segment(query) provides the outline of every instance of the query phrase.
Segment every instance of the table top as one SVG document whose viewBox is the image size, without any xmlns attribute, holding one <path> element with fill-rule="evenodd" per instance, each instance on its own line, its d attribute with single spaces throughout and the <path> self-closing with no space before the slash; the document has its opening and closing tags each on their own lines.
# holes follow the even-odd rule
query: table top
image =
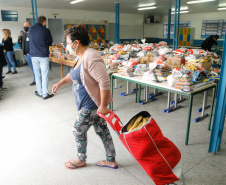
<svg viewBox="0 0 226 185">
<path fill-rule="evenodd" d="M 73 67 L 75 63 L 75 61 L 74 60 L 62 59 L 53 57 L 49 57 L 49 60 L 53 62 L 65 65 Z"/>
<path fill-rule="evenodd" d="M 216 86 L 216 84 L 214 83 L 209 83 L 194 90 L 195 91 L 185 92 L 179 89 L 174 88 L 169 86 L 167 81 L 165 81 L 158 83 L 160 82 L 155 82 L 147 80 L 143 80 L 142 77 L 143 76 L 127 77 L 129 76 L 120 75 L 119 73 L 115 73 L 111 75 L 113 75 L 113 76 L 122 78 L 126 80 L 130 80 L 136 82 L 144 83 L 153 87 L 154 88 L 160 88 L 164 90 L 171 91 L 175 93 L 181 94 L 185 94 L 188 95 L 193 94 L 200 91 L 207 89 L 207 88 Z"/>
</svg>

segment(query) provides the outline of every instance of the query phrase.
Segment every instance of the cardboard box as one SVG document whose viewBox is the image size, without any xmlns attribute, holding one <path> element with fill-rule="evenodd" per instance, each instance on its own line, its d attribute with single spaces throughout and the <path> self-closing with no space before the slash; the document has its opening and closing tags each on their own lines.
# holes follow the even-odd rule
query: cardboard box
<svg viewBox="0 0 226 185">
<path fill-rule="evenodd" d="M 172 68 L 180 68 L 182 64 L 185 65 L 185 58 L 171 57 L 167 57 L 167 61 L 172 64 Z"/>
<path fill-rule="evenodd" d="M 211 63 L 212 65 L 211 61 L 207 62 L 197 63 L 192 63 L 195 65 L 200 68 L 200 67 L 205 69 L 206 71 L 210 72 L 211 70 Z"/>
</svg>

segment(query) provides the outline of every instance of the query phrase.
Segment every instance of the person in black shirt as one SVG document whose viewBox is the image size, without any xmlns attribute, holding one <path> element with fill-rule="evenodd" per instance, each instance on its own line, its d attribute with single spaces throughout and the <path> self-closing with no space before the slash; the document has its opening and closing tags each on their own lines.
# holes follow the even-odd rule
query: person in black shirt
<svg viewBox="0 0 226 185">
<path fill-rule="evenodd" d="M 24 31 L 22 41 L 22 48 L 25 59 L 29 66 L 32 72 L 33 76 L 33 82 L 29 85 L 31 86 L 36 85 L 35 76 L 32 63 L 30 52 L 29 36 L 29 29 L 31 26 L 30 22 L 24 22 Z"/>
<path fill-rule="evenodd" d="M 3 50 L 3 48 L 4 47 L 0 46 L 0 93 L 1 93 L 7 90 L 7 88 L 4 88 L 3 85 L 3 81 L 2 78 L 3 80 L 2 74 L 3 70 L 3 66 L 5 66 L 7 64 L 5 58 Z"/>
<path fill-rule="evenodd" d="M 3 50 L 8 67 L 8 72 L 5 74 L 13 73 L 11 74 L 16 74 L 17 72 L 16 67 L 16 63 L 15 65 L 13 54 L 14 56 L 13 48 L 13 44 L 11 35 L 10 30 L 6 29 L 4 29 L 2 30 L 4 37 L 2 40 Z M 12 66 L 14 71 L 12 73 L 11 69 L 11 65 Z"/>
<path fill-rule="evenodd" d="M 23 34 L 24 34 L 22 30 L 21 29 L 20 34 L 18 38 L 18 43 L 20 46 L 21 49 L 22 47 Z"/>
<path fill-rule="evenodd" d="M 212 34 L 210 37 L 206 38 L 206 40 L 202 43 L 201 47 L 203 50 L 211 52 L 211 49 L 214 44 L 218 46 L 218 43 L 216 42 L 219 38 L 219 36 L 217 35 L 213 36 Z"/>
<path fill-rule="evenodd" d="M 47 20 L 45 16 L 39 16 L 38 19 L 38 23 L 37 23 L 29 28 L 29 34 L 30 54 L 31 56 L 34 73 L 35 74 L 36 86 L 37 91 L 35 91 L 35 95 L 39 97 L 41 97 L 45 100 L 53 97 L 55 95 L 51 94 L 48 94 L 48 83 L 49 63 L 49 48 L 52 44 L 52 38 L 50 30 L 46 28 L 46 24 Z"/>
</svg>

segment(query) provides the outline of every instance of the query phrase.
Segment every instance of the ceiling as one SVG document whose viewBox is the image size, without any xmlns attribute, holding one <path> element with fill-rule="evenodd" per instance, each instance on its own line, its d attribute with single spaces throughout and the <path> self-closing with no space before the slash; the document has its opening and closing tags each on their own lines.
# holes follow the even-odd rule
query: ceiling
<svg viewBox="0 0 226 185">
<path fill-rule="evenodd" d="M 85 0 L 81 2 L 71 5 L 69 2 L 73 0 L 37 0 L 37 8 L 57 9 L 80 10 L 96 11 L 109 12 L 115 12 L 115 2 L 120 2 L 120 13 L 144 14 L 152 15 L 156 14 L 157 15 L 167 15 L 169 7 L 174 7 L 175 3 L 175 0 Z M 195 13 L 199 13 L 216 12 L 219 4 L 226 3 L 226 0 L 217 0 L 213 2 L 209 2 L 196 4 L 191 4 L 189 5 L 185 3 L 189 0 L 181 0 L 181 6 L 187 6 L 191 14 Z M 0 7 L 4 6 L 11 7 L 31 7 L 31 0 L 0 0 Z M 156 3 L 157 8 L 156 9 L 141 11 L 137 10 L 139 4 L 145 4 L 147 3 Z"/>
</svg>

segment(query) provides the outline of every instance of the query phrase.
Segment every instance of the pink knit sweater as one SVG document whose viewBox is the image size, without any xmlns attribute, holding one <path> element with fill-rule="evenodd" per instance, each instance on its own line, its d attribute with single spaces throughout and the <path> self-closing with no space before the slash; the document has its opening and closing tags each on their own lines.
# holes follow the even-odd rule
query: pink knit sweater
<svg viewBox="0 0 226 185">
<path fill-rule="evenodd" d="M 92 49 L 88 48 L 87 49 L 83 57 L 83 59 L 81 67 L 81 72 L 80 77 L 81 75 L 81 80 L 88 93 L 92 99 L 96 104 L 99 107 L 101 105 L 101 101 L 100 90 L 110 90 L 110 80 L 104 62 L 99 53 Z M 109 97 L 107 102 L 108 104 L 112 102 L 113 100 L 110 91 L 109 92 Z"/>
</svg>

